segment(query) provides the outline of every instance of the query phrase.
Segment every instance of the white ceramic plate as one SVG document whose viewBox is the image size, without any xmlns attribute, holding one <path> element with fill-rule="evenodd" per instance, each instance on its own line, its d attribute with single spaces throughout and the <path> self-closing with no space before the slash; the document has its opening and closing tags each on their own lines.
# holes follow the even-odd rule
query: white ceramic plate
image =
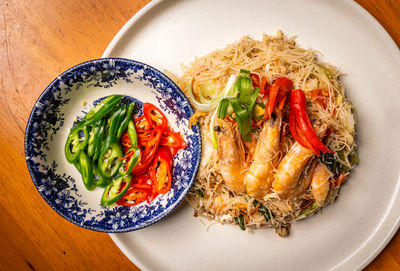
<svg viewBox="0 0 400 271">
<path fill-rule="evenodd" d="M 245 35 L 249 34 L 255 38 L 261 38 L 262 33 L 273 34 L 279 29 L 289 36 L 296 35 L 298 44 L 324 52 L 322 59 L 339 67 L 347 76 L 342 79 L 349 98 L 353 101 L 358 112 L 358 134 L 360 165 L 354 170 L 335 203 L 324 209 L 323 213 L 296 223 L 292 226 L 290 236 L 285 239 L 280 238 L 271 230 L 259 230 L 255 232 L 242 232 L 238 227 L 215 225 L 207 231 L 198 218 L 193 217 L 191 208 L 187 205 L 182 206 L 175 213 L 153 226 L 137 232 L 110 235 L 114 241 L 135 264 L 146 270 L 266 270 L 355 270 L 363 268 L 384 248 L 399 227 L 400 205 L 399 189 L 400 143 L 400 116 L 400 52 L 391 38 L 372 16 L 352 1 L 315 0 L 301 1 L 292 0 L 216 1 L 212 0 L 196 1 L 153 1 L 132 18 L 117 35 L 106 50 L 104 56 L 124 57 L 141 60 L 162 70 L 167 69 L 180 75 L 180 62 L 186 63 L 217 48 L 221 48 Z"/>
</svg>

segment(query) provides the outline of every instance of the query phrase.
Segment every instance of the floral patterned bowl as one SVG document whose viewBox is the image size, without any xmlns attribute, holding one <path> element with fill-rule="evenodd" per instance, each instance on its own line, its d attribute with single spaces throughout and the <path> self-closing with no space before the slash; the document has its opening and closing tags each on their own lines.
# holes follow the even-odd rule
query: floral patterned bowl
<svg viewBox="0 0 400 271">
<path fill-rule="evenodd" d="M 28 168 L 33 181 L 41 196 L 56 212 L 69 221 L 79 226 L 89 229 L 104 232 L 123 232 L 141 229 L 158 221 L 173 211 L 185 197 L 191 186 L 198 170 L 201 156 L 201 138 L 198 127 L 188 128 L 189 117 L 193 114 L 193 109 L 185 96 L 172 80 L 156 69 L 146 64 L 132 60 L 116 58 L 105 58 L 90 61 L 80 64 L 68 70 L 55 79 L 41 94 L 33 108 L 27 124 L 25 135 L 25 154 Z M 180 150 L 174 159 L 173 177 L 171 190 L 167 194 L 159 195 L 152 203 L 143 202 L 133 207 L 113 206 L 105 208 L 100 205 L 100 201 L 103 189 L 99 187 L 92 191 L 86 190 L 79 174 L 75 167 L 67 162 L 64 153 L 64 147 L 69 131 L 77 117 L 83 117 L 98 99 L 113 94 L 122 94 L 133 98 L 137 104 L 135 114 L 140 114 L 142 102 L 150 102 L 162 109 L 174 130 L 182 133 L 187 145 L 186 149 Z"/>
</svg>

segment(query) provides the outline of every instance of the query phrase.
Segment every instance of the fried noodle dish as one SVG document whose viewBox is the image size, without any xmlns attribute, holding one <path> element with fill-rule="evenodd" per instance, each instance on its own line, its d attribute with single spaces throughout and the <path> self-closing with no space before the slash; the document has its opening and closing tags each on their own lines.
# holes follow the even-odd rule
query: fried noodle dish
<svg viewBox="0 0 400 271">
<path fill-rule="evenodd" d="M 298 47 L 294 37 L 288 38 L 279 31 L 275 36 L 263 35 L 261 42 L 247 36 L 225 48 L 196 59 L 188 65 L 182 65 L 183 75 L 179 78 L 169 74 L 188 97 L 196 112 L 191 119 L 191 124 L 199 124 L 203 141 L 202 157 L 199 171 L 187 200 L 194 209 L 194 216 L 199 215 L 223 224 L 229 223 L 236 224 L 243 230 L 271 227 L 282 237 L 288 236 L 290 224 L 313 214 L 334 201 L 340 189 L 350 172 L 359 161 L 356 152 L 354 107 L 345 96 L 345 91 L 339 79 L 340 74 L 336 66 L 318 61 L 317 51 Z"/>
</svg>

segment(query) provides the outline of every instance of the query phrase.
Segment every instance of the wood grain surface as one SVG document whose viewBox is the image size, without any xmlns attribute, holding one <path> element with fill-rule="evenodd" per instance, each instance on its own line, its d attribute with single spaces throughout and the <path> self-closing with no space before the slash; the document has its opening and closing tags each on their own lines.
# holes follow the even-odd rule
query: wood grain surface
<svg viewBox="0 0 400 271">
<path fill-rule="evenodd" d="M 33 105 L 44 88 L 59 74 L 70 67 L 87 60 L 100 57 L 109 43 L 120 28 L 141 8 L 149 1 L 145 0 L 120 0 L 116 1 L 102 0 L 0 0 L 0 98 L 0 145 L 1 149 L 0 162 L 0 270 L 137 270 L 136 266 L 130 262 L 107 235 L 80 228 L 63 219 L 49 207 L 36 190 L 29 176 L 24 157 L 24 134 L 26 123 Z M 400 0 L 358 0 L 357 2 L 372 14 L 383 26 L 399 46 L 400 42 Z M 400 270 L 400 232 L 393 239 L 381 254 L 368 266 L 365 270 Z"/>
</svg>

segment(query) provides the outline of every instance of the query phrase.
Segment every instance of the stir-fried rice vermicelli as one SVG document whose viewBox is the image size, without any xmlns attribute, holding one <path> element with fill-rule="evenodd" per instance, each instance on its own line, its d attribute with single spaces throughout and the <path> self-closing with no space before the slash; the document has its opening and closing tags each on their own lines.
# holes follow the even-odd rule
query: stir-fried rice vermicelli
<svg viewBox="0 0 400 271">
<path fill-rule="evenodd" d="M 210 104 L 223 90 L 231 76 L 239 74 L 240 70 L 246 70 L 265 78 L 269 86 L 278 78 L 285 77 L 293 81 L 293 89 L 300 89 L 304 91 L 307 101 L 307 112 L 313 126 L 325 145 L 336 153 L 326 153 L 319 157 L 310 152 L 303 166 L 292 177 L 290 189 L 283 163 L 287 162 L 291 171 L 290 149 L 301 148 L 290 133 L 288 116 L 289 112 L 288 102 L 277 115 L 280 120 L 253 120 L 255 127 L 252 133 L 250 142 L 243 141 L 238 128 L 238 123 L 233 120 L 220 125 L 212 118 L 217 107 L 205 110 L 195 104 L 196 114 L 191 118 L 200 125 L 203 142 L 203 148 L 201 164 L 193 186 L 187 198 L 195 213 L 221 223 L 232 223 L 248 228 L 273 227 L 280 236 L 287 236 L 290 223 L 313 214 L 334 201 L 343 182 L 358 160 L 356 152 L 354 109 L 351 102 L 345 97 L 345 90 L 338 78 L 340 74 L 336 67 L 318 60 L 318 52 L 310 49 L 304 49 L 296 45 L 294 37 L 288 38 L 279 31 L 276 36 L 263 35 L 261 42 L 247 36 L 223 49 L 217 50 L 205 56 L 197 58 L 191 63 L 183 66 L 183 74 L 181 78 L 173 77 L 180 88 L 186 92 L 192 103 Z M 234 189 L 227 179 L 226 165 L 233 161 L 226 159 L 230 155 L 237 155 L 243 162 L 237 175 L 245 176 L 254 163 L 260 163 L 271 168 L 269 175 L 271 183 L 257 200 L 249 190 L 249 183 L 245 184 L 247 191 Z M 271 125 L 279 125 L 276 149 L 270 152 L 269 161 L 261 161 L 264 154 L 255 152 L 270 148 L 261 132 L 266 124 Z M 210 125 L 212 119 L 216 131 L 224 130 L 224 133 L 218 132 L 218 142 L 223 145 L 213 149 Z M 261 110 L 266 101 L 262 99 L 263 95 L 258 94 L 255 110 Z M 237 154 L 229 153 L 230 146 L 236 146 Z M 318 183 L 318 177 L 326 176 L 326 181 Z M 283 176 L 284 182 L 278 184 L 279 174 Z M 227 148 L 228 154 L 222 157 L 223 148 Z M 300 185 L 304 186 L 303 191 L 299 193 Z M 264 128 L 271 130 L 273 126 Z M 195 98 L 189 92 L 193 91 Z M 264 140 L 264 145 L 258 140 Z M 321 194 L 321 187 L 325 187 Z"/>
</svg>

